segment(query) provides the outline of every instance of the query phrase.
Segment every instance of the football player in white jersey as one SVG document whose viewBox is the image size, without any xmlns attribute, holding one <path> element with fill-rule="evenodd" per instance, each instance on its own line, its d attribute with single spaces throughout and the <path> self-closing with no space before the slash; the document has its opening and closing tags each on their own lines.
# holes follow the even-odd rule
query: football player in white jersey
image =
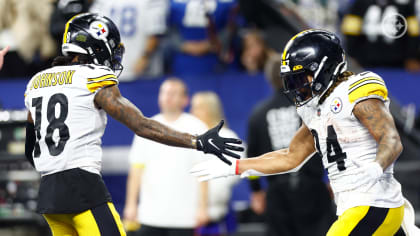
<svg viewBox="0 0 420 236">
<path fill-rule="evenodd" d="M 338 218 L 328 231 L 327 236 L 360 235 L 394 235 L 401 226 L 404 213 L 404 200 L 399 182 L 393 177 L 393 164 L 402 150 L 402 145 L 392 117 L 388 109 L 389 101 L 387 89 L 381 77 L 371 72 L 365 72 L 356 75 L 346 70 L 345 56 L 339 40 L 334 34 L 321 30 L 307 30 L 296 35 L 286 44 L 282 57 L 281 73 L 286 90 L 294 96 L 297 112 L 304 122 L 293 138 L 288 148 L 279 150 L 254 158 L 234 161 L 234 165 L 228 166 L 218 161 L 209 161 L 198 164 L 190 171 L 202 180 L 232 175 L 243 175 L 241 176 L 279 174 L 297 171 L 316 151 L 320 154 L 334 193 Z"/>
<path fill-rule="evenodd" d="M 95 236 L 102 235 L 125 235 L 119 216 L 113 205 L 108 191 L 100 175 L 102 154 L 101 140 L 107 121 L 107 114 L 125 125 L 138 135 L 167 145 L 195 149 L 214 154 L 228 163 L 223 154 L 240 157 L 228 150 L 244 150 L 232 143 L 240 143 L 239 139 L 223 138 L 217 134 L 224 122 L 202 135 L 198 136 L 178 132 L 143 116 L 140 110 L 120 94 L 116 73 L 122 70 L 121 60 L 124 52 L 118 29 L 109 18 L 96 14 L 86 13 L 74 17 L 66 24 L 63 40 L 62 51 L 64 55 L 55 59 L 53 67 L 37 73 L 28 83 L 25 94 L 25 106 L 29 109 L 25 150 L 25 154 L 42 176 L 39 190 L 37 212 L 42 213 L 49 225 L 54 236 L 63 235 Z"/>
</svg>

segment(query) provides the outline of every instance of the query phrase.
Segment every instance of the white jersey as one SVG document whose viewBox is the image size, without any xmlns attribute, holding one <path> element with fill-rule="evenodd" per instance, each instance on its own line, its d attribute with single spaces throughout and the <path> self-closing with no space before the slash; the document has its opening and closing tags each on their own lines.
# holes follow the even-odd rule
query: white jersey
<svg viewBox="0 0 420 236">
<path fill-rule="evenodd" d="M 360 123 L 353 113 L 354 106 L 359 102 L 371 98 L 381 99 L 388 108 L 390 102 L 387 93 L 387 89 L 383 80 L 377 74 L 370 72 L 365 72 L 351 77 L 337 86 L 321 105 L 318 104 L 319 97 L 315 97 L 309 103 L 297 108 L 298 113 L 315 138 L 316 149 L 322 154 L 323 165 L 328 172 L 330 183 L 334 192 L 337 205 L 337 214 L 339 215 L 347 209 L 356 206 L 366 205 L 389 208 L 402 206 L 403 202 L 400 184 L 393 178 L 393 164 L 385 170 L 379 181 L 371 189 L 363 189 L 367 186 L 359 186 L 356 176 L 361 174 L 358 168 L 376 160 L 377 143 L 366 128 Z"/>
<path fill-rule="evenodd" d="M 158 35 L 163 34 L 166 30 L 166 17 L 168 6 L 168 0 L 121 0 L 117 1 L 103 0 L 96 0 L 90 9 L 90 12 L 99 13 L 110 18 L 117 26 L 120 29 L 121 41 L 125 46 L 125 51 L 122 63 L 124 69 L 120 77 L 119 76 L 120 81 L 128 81 L 136 79 L 134 71 L 134 68 L 137 61 L 142 55 L 146 46 L 147 38 L 151 35 Z M 158 75 L 163 69 L 163 62 L 158 58 L 152 57 L 153 63 L 149 64 L 149 75 Z"/>
<path fill-rule="evenodd" d="M 95 173 L 100 174 L 102 153 L 101 146 L 101 140 L 107 121 L 107 117 L 105 111 L 96 108 L 94 102 L 95 95 L 102 87 L 119 83 L 112 70 L 106 67 L 90 64 L 83 65 L 56 66 L 38 73 L 29 81 L 25 94 L 25 105 L 30 112 L 34 123 L 36 135 L 36 142 L 33 154 L 36 169 L 43 175 L 51 174 L 73 168 L 80 168 Z"/>
<path fill-rule="evenodd" d="M 143 224 L 156 227 L 183 228 L 194 228 L 196 225 L 196 216 L 199 204 L 199 183 L 195 177 L 189 174 L 190 169 L 199 162 L 207 159 L 206 155 L 191 149 L 172 147 L 148 140 L 135 135 L 129 156 L 130 164 L 144 167 L 143 173 L 141 179 L 141 187 L 139 195 L 140 203 L 138 206 L 138 221 Z M 151 118 L 176 130 L 191 133 L 203 133 L 208 129 L 203 122 L 190 114 L 182 113 L 175 121 L 167 121 L 162 114 L 155 115 Z"/>
</svg>

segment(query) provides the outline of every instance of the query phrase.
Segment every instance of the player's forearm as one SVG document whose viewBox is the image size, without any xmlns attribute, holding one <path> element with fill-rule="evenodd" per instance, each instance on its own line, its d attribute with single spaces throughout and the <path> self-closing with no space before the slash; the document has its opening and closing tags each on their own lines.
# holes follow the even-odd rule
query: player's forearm
<svg viewBox="0 0 420 236">
<path fill-rule="evenodd" d="M 388 132 L 381 137 L 378 141 L 377 153 L 375 161 L 376 161 L 381 165 L 384 170 L 390 166 L 393 162 L 395 162 L 398 157 L 402 151 L 403 148 L 401 143 L 400 138 L 397 132 L 392 130 L 388 130 Z"/>
<path fill-rule="evenodd" d="M 353 112 L 359 120 L 368 130 L 377 143 L 377 153 L 375 161 L 379 163 L 384 170 L 390 166 L 398 157 L 402 150 L 402 146 L 399 135 L 394 123 L 394 120 L 382 101 L 377 99 L 368 99 L 357 104 L 354 109 Z"/>
<path fill-rule="evenodd" d="M 168 145 L 172 146 L 189 148 L 196 149 L 196 137 L 190 134 L 186 133 L 179 132 L 164 125 L 154 120 L 144 117 L 143 118 L 140 125 L 134 130 L 136 134 L 142 137 L 146 138 Z"/>
<path fill-rule="evenodd" d="M 140 110 L 126 98 L 122 97 L 117 86 L 112 86 L 102 89 L 95 97 L 95 102 L 99 107 L 103 109 L 111 116 L 128 127 L 139 136 L 164 144 L 172 146 L 190 148 L 196 148 L 196 140 L 195 136 L 186 133 L 182 133 L 172 129 L 154 120 L 144 117 Z"/>
<path fill-rule="evenodd" d="M 250 170 L 254 170 L 260 172 L 264 174 L 274 174 L 288 171 L 300 165 L 294 161 L 289 152 L 288 149 L 282 149 L 280 150 L 267 153 L 255 158 L 241 159 L 238 163 L 238 173 L 236 174 L 241 174 L 246 171 Z"/>
</svg>

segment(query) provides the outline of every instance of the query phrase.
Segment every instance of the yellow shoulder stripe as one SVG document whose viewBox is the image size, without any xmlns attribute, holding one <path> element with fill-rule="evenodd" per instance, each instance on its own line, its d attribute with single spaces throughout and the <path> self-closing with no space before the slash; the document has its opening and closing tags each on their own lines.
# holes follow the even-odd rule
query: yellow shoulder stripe
<svg viewBox="0 0 420 236">
<path fill-rule="evenodd" d="M 118 83 L 117 82 L 116 80 L 101 80 L 103 81 L 88 83 L 87 86 L 88 90 L 93 93 L 94 92 L 99 89 L 110 85 L 114 85 Z"/>
<path fill-rule="evenodd" d="M 367 78 L 363 78 L 353 83 L 349 86 L 349 90 L 350 90 L 354 87 L 364 82 L 372 80 L 373 81 L 371 82 L 376 81 L 380 82 L 384 84 L 386 83 L 380 78 L 376 77 L 365 77 Z"/>
<path fill-rule="evenodd" d="M 349 101 L 352 103 L 363 98 L 370 97 L 374 96 L 384 100 L 387 100 L 388 96 L 387 98 L 388 92 L 386 86 L 380 83 L 374 82 L 369 82 L 361 85 L 352 90 L 348 95 L 349 97 Z"/>
<path fill-rule="evenodd" d="M 106 74 L 108 75 L 99 76 L 101 77 L 90 78 L 86 79 L 89 81 L 87 82 L 99 81 L 108 79 L 112 78 L 113 79 L 117 79 L 117 77 L 113 74 Z"/>
</svg>

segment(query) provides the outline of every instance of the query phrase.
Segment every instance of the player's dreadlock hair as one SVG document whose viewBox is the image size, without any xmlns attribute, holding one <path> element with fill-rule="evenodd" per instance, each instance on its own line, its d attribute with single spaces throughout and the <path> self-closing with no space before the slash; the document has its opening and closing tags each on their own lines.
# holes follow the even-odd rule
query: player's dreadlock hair
<svg viewBox="0 0 420 236">
<path fill-rule="evenodd" d="M 319 104 L 322 104 L 326 99 L 340 83 L 347 80 L 350 76 L 354 75 L 354 73 L 350 71 L 343 71 L 345 72 L 341 73 L 330 87 L 320 99 Z"/>
<path fill-rule="evenodd" d="M 73 65 L 80 64 L 89 64 L 93 63 L 93 62 L 92 58 L 88 55 L 75 53 L 68 53 L 68 55 L 66 56 L 59 56 L 55 57 L 52 63 L 52 66 Z M 76 56 L 77 56 L 77 61 L 75 62 L 73 61 Z"/>
</svg>

